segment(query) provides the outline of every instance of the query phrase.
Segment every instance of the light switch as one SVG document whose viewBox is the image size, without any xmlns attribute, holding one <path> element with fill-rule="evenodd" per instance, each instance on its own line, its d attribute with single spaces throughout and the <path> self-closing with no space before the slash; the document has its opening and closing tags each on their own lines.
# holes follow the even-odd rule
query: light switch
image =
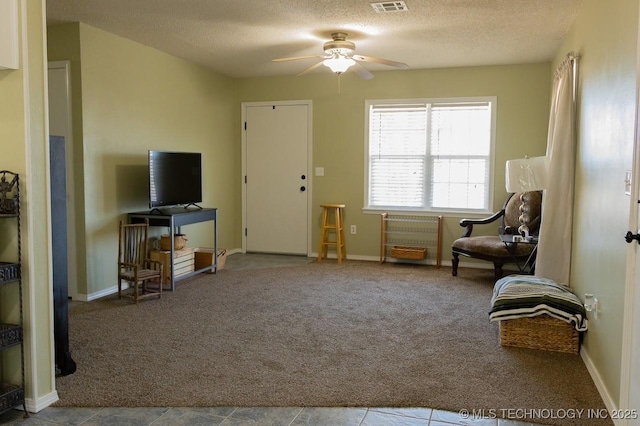
<svg viewBox="0 0 640 426">
<path fill-rule="evenodd" d="M 315 170 L 315 176 L 324 176 L 324 167 L 316 167 Z"/>
</svg>

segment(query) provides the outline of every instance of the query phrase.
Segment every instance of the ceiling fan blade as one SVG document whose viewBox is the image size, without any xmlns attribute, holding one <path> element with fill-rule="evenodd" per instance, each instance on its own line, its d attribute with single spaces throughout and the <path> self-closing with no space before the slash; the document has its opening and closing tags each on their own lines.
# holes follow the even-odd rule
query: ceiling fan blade
<svg viewBox="0 0 640 426">
<path fill-rule="evenodd" d="M 357 55 L 353 55 L 352 58 L 357 61 L 369 62 L 381 64 L 395 67 L 403 69 L 409 68 L 409 66 L 405 63 L 393 61 L 385 59 L 367 56 Z"/>
<path fill-rule="evenodd" d="M 352 70 L 362 78 L 368 80 L 373 78 L 374 77 L 372 73 L 367 70 L 358 63 L 356 62 L 351 68 Z"/>
<path fill-rule="evenodd" d="M 310 56 L 304 56 L 292 57 L 273 59 L 272 62 L 279 62 L 295 60 L 308 59 L 317 59 L 324 58 L 324 56 L 318 55 L 312 55 Z"/>
<path fill-rule="evenodd" d="M 323 63 L 322 61 L 319 62 L 307 68 L 298 74 L 297 75 L 297 76 L 301 76 L 309 73 L 318 67 L 324 64 Z"/>
</svg>

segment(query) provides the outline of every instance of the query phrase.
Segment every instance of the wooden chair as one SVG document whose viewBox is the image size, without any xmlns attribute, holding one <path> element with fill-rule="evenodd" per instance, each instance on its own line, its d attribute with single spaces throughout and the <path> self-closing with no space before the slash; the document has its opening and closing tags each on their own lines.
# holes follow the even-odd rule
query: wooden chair
<svg viewBox="0 0 640 426">
<path fill-rule="evenodd" d="M 459 226 L 466 227 L 463 235 L 452 243 L 452 275 L 456 277 L 460 255 L 489 261 L 493 262 L 496 281 L 503 276 L 503 264 L 516 264 L 535 261 L 531 253 L 536 249 L 537 244 L 511 243 L 506 243 L 501 240 L 500 234 L 512 234 L 517 235 L 518 231 L 521 201 L 519 193 L 509 195 L 504 205 L 503 209 L 489 217 L 481 219 L 462 219 Z M 529 225 L 530 235 L 537 236 L 541 218 L 542 191 L 531 192 L 530 211 L 530 220 Z M 493 235 L 471 236 L 474 225 L 483 225 L 495 222 L 501 218 L 502 225 L 498 229 L 498 233 Z"/>
<path fill-rule="evenodd" d="M 163 266 L 162 262 L 152 260 L 148 258 L 148 218 L 145 223 L 133 224 L 126 224 L 120 220 L 119 229 L 118 278 L 118 294 L 119 298 L 123 296 L 133 298 L 137 304 L 142 298 L 155 297 L 161 298 L 163 286 Z M 123 281 L 127 282 L 132 290 L 129 294 L 124 294 L 122 290 Z M 149 283 L 156 281 L 153 285 Z"/>
</svg>

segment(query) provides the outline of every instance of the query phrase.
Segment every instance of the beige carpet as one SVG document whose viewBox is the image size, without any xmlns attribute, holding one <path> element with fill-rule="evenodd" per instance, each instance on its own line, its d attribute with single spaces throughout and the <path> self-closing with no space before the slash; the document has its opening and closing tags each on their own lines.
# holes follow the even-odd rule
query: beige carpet
<svg viewBox="0 0 640 426">
<path fill-rule="evenodd" d="M 432 267 L 350 261 L 339 265 L 334 261 L 289 267 L 242 271 L 221 270 L 217 275 L 200 275 L 178 283 L 177 292 L 166 292 L 162 300 L 147 300 L 137 306 L 114 296 L 70 308 L 70 342 L 72 355 L 78 366 L 76 374 L 56 379 L 60 400 L 56 406 L 399 406 L 430 407 L 457 411 L 461 409 L 596 409 L 605 407 L 579 355 L 500 347 L 497 326 L 488 322 L 489 302 L 493 285 L 492 271 L 462 269 L 457 277 L 452 277 L 450 268 L 436 269 Z M 552 424 L 584 424 L 584 420 L 548 420 Z M 592 420 L 588 424 L 612 424 Z"/>
</svg>

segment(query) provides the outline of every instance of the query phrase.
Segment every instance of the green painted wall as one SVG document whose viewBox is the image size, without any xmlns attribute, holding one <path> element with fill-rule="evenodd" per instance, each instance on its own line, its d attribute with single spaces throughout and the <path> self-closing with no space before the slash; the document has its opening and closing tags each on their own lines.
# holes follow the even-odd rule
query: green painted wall
<svg viewBox="0 0 640 426">
<path fill-rule="evenodd" d="M 377 72 L 372 80 L 363 80 L 352 73 L 342 75 L 338 94 L 338 76 L 327 72 L 300 77 L 287 77 L 244 79 L 239 81 L 239 102 L 246 102 L 311 99 L 313 103 L 313 158 L 312 171 L 316 167 L 325 167 L 324 177 L 313 177 L 313 249 L 317 248 L 320 223 L 320 203 L 345 203 L 345 225 L 357 225 L 358 233 L 354 235 L 346 233 L 347 255 L 376 258 L 379 254 L 380 234 L 380 215 L 363 213 L 364 193 L 364 136 L 365 99 L 466 97 L 471 96 L 498 96 L 496 149 L 494 210 L 500 209 L 506 197 L 504 167 L 506 160 L 531 155 L 545 155 L 550 95 L 550 64 L 543 63 L 523 65 Z M 450 262 L 450 244 L 463 232 L 458 223 L 462 216 L 447 214 L 444 228 L 443 261 Z M 475 230 L 495 234 L 498 224 Z"/>
<path fill-rule="evenodd" d="M 578 139 L 576 154 L 576 189 L 574 215 L 571 285 L 581 298 L 587 293 L 593 293 L 600 301 L 599 319 L 590 318 L 589 331 L 585 334 L 584 349 L 604 382 L 608 398 L 617 405 L 620 398 L 622 332 L 627 246 L 622 238 L 627 231 L 630 197 L 624 194 L 625 171 L 632 167 L 636 105 L 636 72 L 638 17 L 638 0 L 614 0 L 603 2 L 596 0 L 585 0 L 578 17 L 559 50 L 554 63 L 559 63 L 568 51 L 579 52 Z"/>
<path fill-rule="evenodd" d="M 75 140 L 80 146 L 75 159 L 76 169 L 82 171 L 79 176 L 84 224 L 84 241 L 79 241 L 79 252 L 86 264 L 86 283 L 80 283 L 80 292 L 89 295 L 99 293 L 116 285 L 117 228 L 119 219 L 126 219 L 126 213 L 148 209 L 147 170 L 147 150 L 154 149 L 201 152 L 203 156 L 203 206 L 216 206 L 219 210 L 219 242 L 221 247 L 237 247 L 241 245 L 241 229 L 239 185 L 240 170 L 238 136 L 239 109 L 235 101 L 235 81 L 215 74 L 201 67 L 148 47 L 83 24 L 69 24 L 49 32 L 49 44 L 55 54 L 48 59 L 72 59 L 72 78 L 74 82 L 74 111 L 78 97 L 81 104 L 80 124 L 74 122 L 74 134 L 81 133 Z M 188 235 L 190 246 L 212 246 L 212 229 L 210 224 L 190 225 L 182 230 Z"/>
</svg>

